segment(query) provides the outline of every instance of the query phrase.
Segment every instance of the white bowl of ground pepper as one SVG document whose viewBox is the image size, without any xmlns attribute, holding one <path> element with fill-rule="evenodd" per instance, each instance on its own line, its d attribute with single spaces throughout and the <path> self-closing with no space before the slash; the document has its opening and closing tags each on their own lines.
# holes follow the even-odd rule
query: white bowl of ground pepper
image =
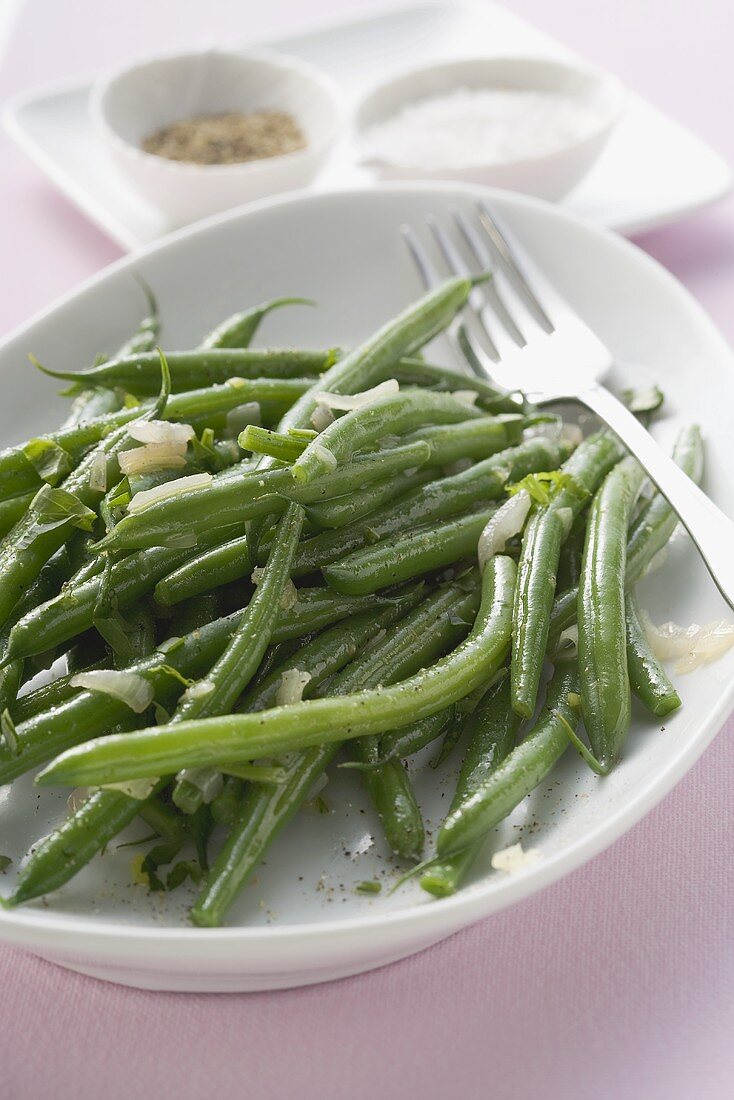
<svg viewBox="0 0 734 1100">
<path fill-rule="evenodd" d="M 377 87 L 363 99 L 355 115 L 355 125 L 365 164 L 384 180 L 447 179 L 500 187 L 555 201 L 572 189 L 592 166 L 602 150 L 622 112 L 626 93 L 618 79 L 574 62 L 528 57 L 487 57 L 446 62 L 408 72 Z"/>
<path fill-rule="evenodd" d="M 240 54 L 216 48 L 148 59 L 115 72 L 95 85 L 90 106 L 96 129 L 119 171 L 144 198 L 165 212 L 173 225 L 181 225 L 240 204 L 310 184 L 332 149 L 342 123 L 337 90 L 330 78 L 314 67 L 296 59 L 261 50 Z"/>
</svg>

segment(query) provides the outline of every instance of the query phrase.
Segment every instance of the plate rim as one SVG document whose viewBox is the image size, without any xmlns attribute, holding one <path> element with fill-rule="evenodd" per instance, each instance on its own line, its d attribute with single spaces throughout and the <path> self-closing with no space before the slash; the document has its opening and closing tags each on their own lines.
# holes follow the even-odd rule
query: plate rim
<svg viewBox="0 0 734 1100">
<path fill-rule="evenodd" d="M 704 752 L 734 707 L 734 680 L 724 685 L 715 706 L 679 754 L 651 776 L 630 803 L 619 806 L 608 819 L 558 853 L 516 875 L 506 877 L 502 883 L 475 883 L 451 896 L 380 913 L 375 911 L 339 920 L 325 919 L 308 923 L 258 927 L 244 925 L 214 929 L 129 925 L 111 920 L 96 922 L 93 915 L 53 912 L 46 909 L 0 910 L 0 938 L 30 943 L 38 938 L 33 933 L 53 934 L 57 946 L 86 936 L 85 948 L 152 942 L 157 945 L 240 944 L 274 940 L 292 942 L 338 936 L 345 939 L 357 932 L 412 924 L 417 932 L 435 930 L 453 914 L 462 914 L 451 926 L 464 927 L 535 894 L 580 867 L 622 837 L 672 790 Z M 461 193 L 540 212 L 542 216 L 569 223 L 589 234 L 603 237 L 607 246 L 631 257 L 663 285 L 728 360 L 734 373 L 734 352 L 704 308 L 670 272 L 637 245 L 609 229 L 591 223 L 552 203 L 511 192 L 468 184 L 413 182 L 272 197 L 215 215 L 155 241 L 135 253 L 123 256 L 61 296 L 0 340 L 0 352 L 71 302 L 128 269 L 134 269 L 141 258 L 174 249 L 182 242 L 228 223 L 253 218 L 282 206 L 308 206 L 336 199 L 344 201 L 374 198 L 386 193 Z"/>
</svg>

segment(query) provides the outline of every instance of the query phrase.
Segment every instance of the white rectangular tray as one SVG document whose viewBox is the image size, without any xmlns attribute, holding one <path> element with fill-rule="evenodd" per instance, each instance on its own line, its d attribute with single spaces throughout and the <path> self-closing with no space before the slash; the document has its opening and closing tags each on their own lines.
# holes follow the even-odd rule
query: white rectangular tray
<svg viewBox="0 0 734 1100">
<path fill-rule="evenodd" d="M 465 1 L 420 5 L 349 16 L 346 21 L 311 25 L 307 30 L 260 44 L 306 59 L 328 71 L 343 86 L 345 106 L 350 107 L 368 88 L 402 70 L 440 59 L 485 55 L 573 56 L 565 47 L 497 4 Z M 571 210 L 628 235 L 666 223 L 722 198 L 732 186 L 731 169 L 711 148 L 635 94 L 630 96 L 629 108 L 596 166 L 564 202 Z M 125 249 L 132 249 L 166 234 L 173 228 L 162 213 L 143 203 L 116 173 L 92 131 L 88 108 L 91 79 L 33 90 L 10 101 L 4 119 L 10 134 L 72 202 Z M 320 189 L 362 186 L 371 182 L 371 174 L 357 166 L 348 137 L 344 139 L 315 185 Z"/>
</svg>

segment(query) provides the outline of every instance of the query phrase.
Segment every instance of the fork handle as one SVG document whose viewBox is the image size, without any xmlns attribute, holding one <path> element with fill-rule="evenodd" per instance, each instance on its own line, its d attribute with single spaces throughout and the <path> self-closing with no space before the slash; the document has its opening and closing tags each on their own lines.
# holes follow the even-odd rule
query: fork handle
<svg viewBox="0 0 734 1100">
<path fill-rule="evenodd" d="M 601 385 L 595 385 L 579 394 L 578 399 L 605 422 L 635 456 L 656 486 L 674 509 L 699 550 L 713 579 L 727 603 L 734 609 L 734 523 L 713 502 L 675 463 L 659 446 L 643 425 L 611 392 Z"/>
</svg>

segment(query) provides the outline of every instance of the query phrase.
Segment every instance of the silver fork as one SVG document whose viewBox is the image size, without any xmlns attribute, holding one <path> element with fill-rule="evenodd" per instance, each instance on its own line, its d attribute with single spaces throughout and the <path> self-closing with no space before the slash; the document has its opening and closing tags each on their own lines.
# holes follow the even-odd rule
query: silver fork
<svg viewBox="0 0 734 1100">
<path fill-rule="evenodd" d="M 474 321 L 480 325 L 486 339 L 486 351 L 466 332 L 475 361 L 472 366 L 483 371 L 491 381 L 509 390 L 522 389 L 531 400 L 543 405 L 565 400 L 581 402 L 607 424 L 635 456 L 677 513 L 698 549 L 724 599 L 734 609 L 734 524 L 677 465 L 665 454 L 637 418 L 600 382 L 614 362 L 611 352 L 572 309 L 483 200 L 477 203 L 475 220 L 456 208 L 451 211 L 456 228 L 481 268 L 493 270 L 492 282 L 474 290 L 469 302 Z M 431 217 L 427 223 L 449 269 L 455 274 L 466 274 L 470 271 L 451 235 Z M 405 226 L 402 231 L 425 285 L 432 286 L 440 278 L 413 229 Z"/>
</svg>

